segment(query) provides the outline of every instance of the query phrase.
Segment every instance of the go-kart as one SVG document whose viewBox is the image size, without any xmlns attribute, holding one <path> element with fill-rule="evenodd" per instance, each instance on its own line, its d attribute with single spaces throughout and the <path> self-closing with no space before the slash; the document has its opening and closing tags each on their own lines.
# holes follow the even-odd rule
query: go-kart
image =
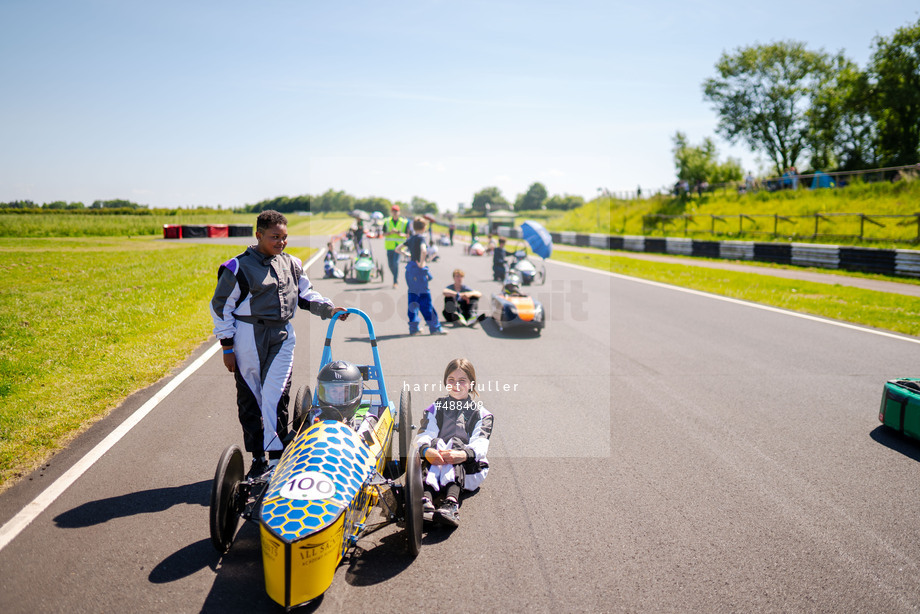
<svg viewBox="0 0 920 614">
<path fill-rule="evenodd" d="M 275 602 L 289 609 L 320 597 L 331 584 L 336 568 L 348 551 L 361 537 L 394 522 L 403 527 L 410 556 L 417 556 L 421 548 L 422 514 L 422 489 L 421 464 L 412 434 L 410 392 L 401 392 L 398 411 L 388 398 L 370 317 L 358 309 L 346 310 L 366 320 L 374 364 L 358 366 L 365 381 L 364 401 L 351 423 L 324 418 L 308 385 L 300 387 L 294 404 L 291 437 L 277 466 L 260 476 L 244 477 L 243 455 L 238 445 L 230 445 L 222 454 L 215 473 L 210 502 L 210 532 L 212 544 L 221 554 L 230 550 L 240 518 L 259 523 L 266 591 Z M 331 338 L 339 313 L 329 323 L 320 368 L 332 361 Z M 376 415 L 376 424 L 366 418 Z"/>
<path fill-rule="evenodd" d="M 358 282 L 365 283 L 376 280 L 383 281 L 383 267 L 382 263 L 378 263 L 371 253 L 370 249 L 363 249 L 356 257 L 354 261 L 345 265 L 344 276 L 346 280 L 350 279 Z"/>
<path fill-rule="evenodd" d="M 515 271 L 511 271 L 506 278 L 500 293 L 492 293 L 491 298 L 491 316 L 500 332 L 510 328 L 519 328 L 532 329 L 538 336 L 542 331 L 545 325 L 545 314 L 543 304 L 520 291 L 522 281 L 519 274 Z"/>
<path fill-rule="evenodd" d="M 521 249 L 512 254 L 512 259 L 508 268 L 509 273 L 515 271 L 520 273 L 521 283 L 526 286 L 534 283 L 545 284 L 546 272 L 545 263 L 541 263 L 539 267 L 537 266 L 529 259 L 525 250 Z"/>
</svg>

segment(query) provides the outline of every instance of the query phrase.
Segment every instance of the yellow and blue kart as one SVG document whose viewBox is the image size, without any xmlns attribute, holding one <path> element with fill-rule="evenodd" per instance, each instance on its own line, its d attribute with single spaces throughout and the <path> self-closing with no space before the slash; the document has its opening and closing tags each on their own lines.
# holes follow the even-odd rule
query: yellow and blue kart
<svg viewBox="0 0 920 614">
<path fill-rule="evenodd" d="M 410 392 L 401 392 L 398 410 L 388 399 L 372 324 L 368 316 L 358 309 L 347 309 L 366 321 L 373 357 L 373 365 L 358 365 L 365 379 L 364 402 L 358 414 L 351 423 L 319 418 L 307 420 L 317 402 L 306 385 L 298 391 L 293 411 L 292 438 L 276 468 L 261 476 L 245 477 L 241 448 L 233 444 L 224 451 L 217 468 L 211 492 L 210 513 L 211 542 L 219 552 L 226 553 L 232 545 L 240 517 L 259 523 L 267 595 L 288 609 L 320 597 L 330 586 L 339 563 L 360 537 L 394 522 L 404 527 L 409 554 L 416 557 L 421 548 L 422 516 L 422 490 L 421 463 L 412 436 Z M 329 323 L 320 369 L 332 360 L 331 338 L 339 313 Z M 378 416 L 373 428 L 356 430 L 366 413 Z M 374 506 L 381 508 L 373 524 L 369 523 Z"/>
</svg>

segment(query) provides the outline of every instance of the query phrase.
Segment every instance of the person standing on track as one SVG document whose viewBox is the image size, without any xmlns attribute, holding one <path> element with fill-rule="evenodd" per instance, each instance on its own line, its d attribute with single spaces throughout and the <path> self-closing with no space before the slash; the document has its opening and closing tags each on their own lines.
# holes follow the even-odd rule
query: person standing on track
<svg viewBox="0 0 920 614">
<path fill-rule="evenodd" d="M 424 233 L 426 223 L 424 218 L 418 217 L 413 221 L 414 234 L 398 249 L 403 253 L 407 253 L 410 259 L 406 266 L 405 272 L 408 289 L 408 315 L 410 336 L 419 334 L 419 310 L 427 323 L 431 334 L 447 335 L 447 331 L 441 328 L 437 312 L 433 306 L 429 286 L 431 276 L 427 265 L 428 251 Z"/>
<path fill-rule="evenodd" d="M 409 220 L 399 216 L 400 212 L 400 206 L 395 204 L 391 206 L 391 218 L 386 219 L 383 225 L 383 232 L 385 239 L 385 247 L 387 255 L 388 266 L 393 276 L 393 288 L 398 287 L 399 267 L 399 261 L 400 255 L 397 249 L 405 240 L 408 234 L 409 228 Z"/>
<path fill-rule="evenodd" d="M 215 334 L 222 346 L 224 366 L 236 377 L 238 415 L 243 431 L 245 449 L 254 456 L 249 476 L 259 476 L 280 459 L 288 426 L 288 409 L 294 349 L 296 338 L 291 321 L 298 307 L 326 319 L 346 309 L 335 308 L 332 301 L 313 290 L 300 259 L 284 252 L 287 242 L 287 219 L 278 211 L 266 210 L 258 216 L 256 226 L 257 244 L 219 266 L 217 284 L 210 306 Z"/>
</svg>

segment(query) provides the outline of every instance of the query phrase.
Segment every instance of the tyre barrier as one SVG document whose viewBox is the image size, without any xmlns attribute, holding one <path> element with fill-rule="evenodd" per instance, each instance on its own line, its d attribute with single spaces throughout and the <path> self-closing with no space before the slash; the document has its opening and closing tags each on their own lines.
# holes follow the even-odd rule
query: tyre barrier
<svg viewBox="0 0 920 614">
<path fill-rule="evenodd" d="M 684 238 L 674 238 L 670 237 L 666 239 L 666 246 L 668 255 L 669 254 L 691 256 L 693 251 L 692 239 Z"/>
<path fill-rule="evenodd" d="M 791 263 L 796 266 L 807 267 L 815 267 L 833 269 L 839 269 L 839 246 L 812 244 L 792 243 L 792 259 Z"/>
<path fill-rule="evenodd" d="M 721 259 L 749 260 L 779 264 L 863 272 L 896 276 L 920 278 L 920 250 L 900 249 L 883 249 L 802 243 L 785 243 L 737 241 L 704 241 L 687 238 L 669 237 L 665 238 L 628 235 L 581 234 L 568 231 L 550 233 L 554 243 L 647 253 L 657 253 Z M 516 228 L 499 228 L 499 235 L 511 238 L 521 238 L 520 230 Z"/>
<path fill-rule="evenodd" d="M 239 224 L 180 225 L 171 224 L 163 224 L 163 239 L 199 238 L 251 237 L 253 234 L 253 228 L 251 225 Z"/>
<path fill-rule="evenodd" d="M 723 259 L 744 260 L 753 260 L 755 255 L 754 242 L 740 241 L 725 241 L 720 244 L 719 249 L 719 257 Z"/>
</svg>

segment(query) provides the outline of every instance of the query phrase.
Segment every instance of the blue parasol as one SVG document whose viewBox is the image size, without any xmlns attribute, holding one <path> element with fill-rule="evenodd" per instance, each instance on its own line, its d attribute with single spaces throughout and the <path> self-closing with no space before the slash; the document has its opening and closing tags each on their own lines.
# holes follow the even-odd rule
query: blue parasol
<svg viewBox="0 0 920 614">
<path fill-rule="evenodd" d="M 525 221 L 521 226 L 522 234 L 524 239 L 535 253 L 545 259 L 550 257 L 552 250 L 552 238 L 549 233 L 543 226 L 536 222 L 532 221 Z"/>
</svg>

